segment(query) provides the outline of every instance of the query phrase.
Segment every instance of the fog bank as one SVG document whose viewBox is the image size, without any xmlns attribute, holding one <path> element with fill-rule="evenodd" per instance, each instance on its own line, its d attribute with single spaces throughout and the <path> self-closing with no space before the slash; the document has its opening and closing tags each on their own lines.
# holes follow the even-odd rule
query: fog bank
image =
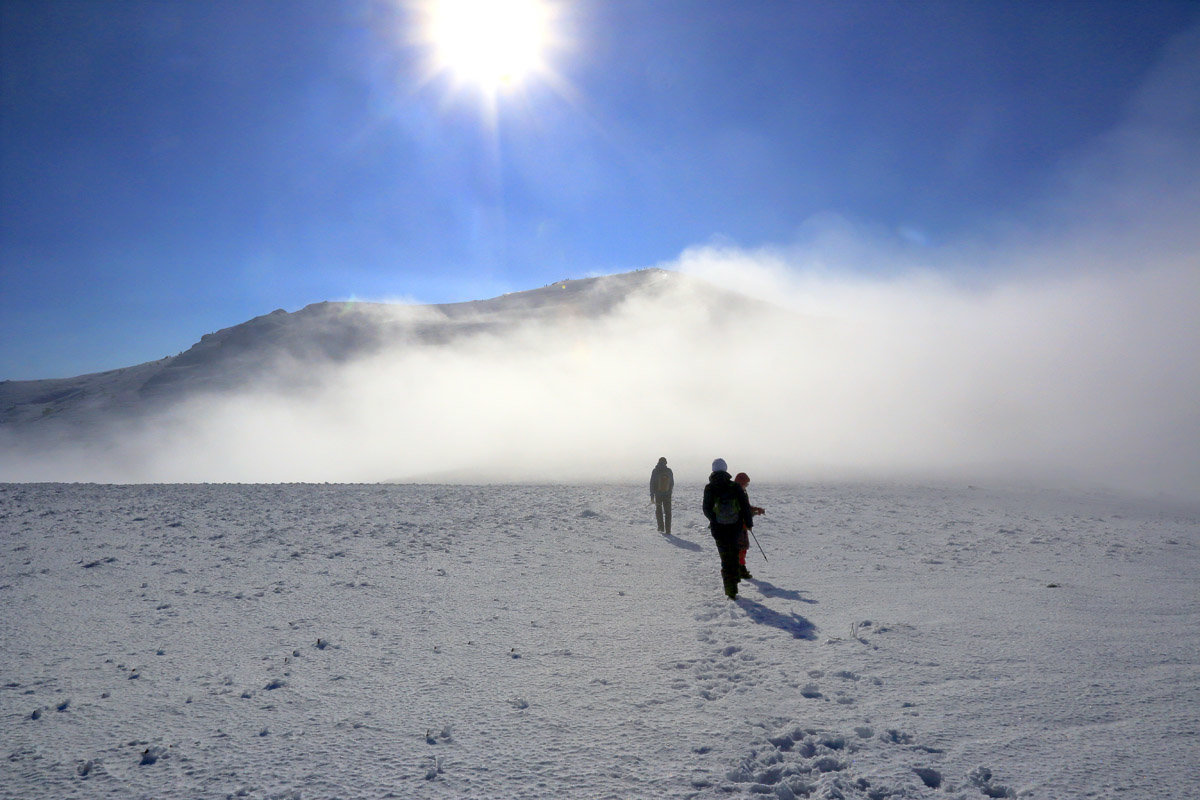
<svg viewBox="0 0 1200 800">
<path fill-rule="evenodd" d="M 680 281 L 666 298 L 631 297 L 605 317 L 524 324 L 506 333 L 474 336 L 448 345 L 405 344 L 347 364 L 309 363 L 278 366 L 305 373 L 305 390 L 244 392 L 195 398 L 168 413 L 74 442 L 19 453 L 10 441 L 3 462 L 3 480 L 162 481 L 641 481 L 659 456 L 668 456 L 680 482 L 702 483 L 716 455 L 762 482 L 863 478 L 1066 481 L 1133 490 L 1193 494 L 1200 485 L 1200 344 L 1200 272 L 1190 265 L 1163 264 L 1128 272 L 1066 273 L 1050 279 L 1007 280 L 985 287 L 956 285 L 928 271 L 885 278 L 849 278 L 793 262 L 798 255 L 711 247 L 686 252 L 677 267 L 726 288 L 772 300 L 753 310 L 712 303 L 712 294 Z"/>
</svg>

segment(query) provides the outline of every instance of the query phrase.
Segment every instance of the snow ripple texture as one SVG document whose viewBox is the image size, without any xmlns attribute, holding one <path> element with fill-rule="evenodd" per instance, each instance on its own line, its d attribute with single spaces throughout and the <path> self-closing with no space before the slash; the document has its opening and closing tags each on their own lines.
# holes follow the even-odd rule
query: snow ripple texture
<svg viewBox="0 0 1200 800">
<path fill-rule="evenodd" d="M 679 481 L 673 536 L 657 534 L 643 487 L 320 485 L 0 485 L 0 671 L 0 797 L 7 798 L 728 798 L 1165 798 L 1194 794 L 1200 696 L 1200 516 L 1193 507 L 1044 490 L 847 485 L 753 487 L 752 499 L 768 509 L 755 531 L 769 562 L 754 547 L 738 600 L 723 597 L 714 547 L 698 510 L 701 486 Z"/>
</svg>

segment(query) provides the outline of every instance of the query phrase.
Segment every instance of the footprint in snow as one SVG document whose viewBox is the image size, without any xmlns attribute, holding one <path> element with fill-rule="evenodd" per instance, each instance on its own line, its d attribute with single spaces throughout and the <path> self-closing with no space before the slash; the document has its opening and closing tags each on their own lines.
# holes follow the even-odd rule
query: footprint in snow
<svg viewBox="0 0 1200 800">
<path fill-rule="evenodd" d="M 939 769 L 927 763 L 929 749 L 902 746 L 895 740 L 909 737 L 875 736 L 873 729 L 863 726 L 855 728 L 853 734 L 847 735 L 789 724 L 753 744 L 748 754 L 724 773 L 726 784 L 720 787 L 723 792 L 732 793 L 744 790 L 753 795 L 773 796 L 785 800 L 818 796 L 842 798 L 846 800 L 876 800 L 889 797 L 924 797 L 929 790 L 943 788 L 944 776 Z M 913 762 L 907 773 L 883 779 L 860 774 L 859 770 L 872 762 L 871 751 L 902 747 L 913 754 Z M 991 797 L 1010 797 L 1015 795 L 990 793 L 1011 791 L 992 782 L 990 770 L 980 768 L 968 778 L 969 782 Z M 894 753 L 878 753 L 879 757 L 894 760 Z"/>
</svg>

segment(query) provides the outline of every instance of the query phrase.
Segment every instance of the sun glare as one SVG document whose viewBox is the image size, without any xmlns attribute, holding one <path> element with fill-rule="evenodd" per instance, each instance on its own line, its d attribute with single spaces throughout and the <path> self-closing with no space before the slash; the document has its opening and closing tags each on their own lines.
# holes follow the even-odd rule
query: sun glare
<svg viewBox="0 0 1200 800">
<path fill-rule="evenodd" d="M 433 70 L 450 75 L 456 82 L 472 85 L 490 96 L 517 87 L 533 76 L 546 71 L 546 53 L 551 41 L 551 8 L 545 0 L 431 0 L 425 6 L 424 38 L 433 51 Z"/>
</svg>

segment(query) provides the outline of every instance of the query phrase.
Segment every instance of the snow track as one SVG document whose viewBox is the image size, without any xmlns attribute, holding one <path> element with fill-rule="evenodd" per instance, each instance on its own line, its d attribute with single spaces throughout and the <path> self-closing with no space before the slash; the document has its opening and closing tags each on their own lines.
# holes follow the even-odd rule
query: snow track
<svg viewBox="0 0 1200 800">
<path fill-rule="evenodd" d="M 1198 733 L 1192 709 L 1200 702 L 1197 581 L 1200 525 L 1196 511 L 1110 498 L 946 487 L 826 486 L 759 488 L 752 497 L 769 511 L 755 530 L 771 561 L 751 550 L 752 579 L 734 602 L 722 595 L 716 555 L 698 511 L 700 486 L 677 488 L 674 537 L 654 533 L 653 512 L 635 487 L 306 485 L 152 486 L 0 485 L 2 684 L 0 688 L 0 798 L 364 798 L 397 797 L 779 798 L 1182 797 L 1191 789 Z"/>
</svg>

